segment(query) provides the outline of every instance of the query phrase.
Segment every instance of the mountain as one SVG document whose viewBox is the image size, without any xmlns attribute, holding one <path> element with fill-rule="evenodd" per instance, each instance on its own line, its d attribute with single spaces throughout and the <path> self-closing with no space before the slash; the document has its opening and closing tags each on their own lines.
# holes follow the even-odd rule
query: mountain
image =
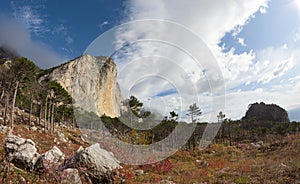
<svg viewBox="0 0 300 184">
<path fill-rule="evenodd" d="M 18 54 L 17 54 L 13 51 L 7 48 L 3 47 L 0 46 L 0 61 L 1 59 L 5 60 L 9 60 L 14 58 L 18 56 Z"/>
<path fill-rule="evenodd" d="M 245 117 L 241 118 L 244 120 L 250 120 L 265 121 L 284 122 L 289 122 L 289 119 L 287 111 L 279 106 L 274 104 L 266 104 L 262 102 L 260 103 L 255 102 L 257 103 L 250 104 L 245 116 Z"/>
<path fill-rule="evenodd" d="M 59 83 L 72 97 L 75 101 L 75 106 L 83 109 L 89 112 L 93 112 L 100 116 L 105 115 L 112 117 L 116 117 L 120 116 L 122 98 L 118 83 L 116 82 L 117 72 L 116 65 L 111 58 L 102 56 L 96 57 L 89 55 L 85 54 L 71 61 L 49 70 L 47 74 L 42 77 L 42 80 L 51 81 L 55 81 Z"/>
</svg>

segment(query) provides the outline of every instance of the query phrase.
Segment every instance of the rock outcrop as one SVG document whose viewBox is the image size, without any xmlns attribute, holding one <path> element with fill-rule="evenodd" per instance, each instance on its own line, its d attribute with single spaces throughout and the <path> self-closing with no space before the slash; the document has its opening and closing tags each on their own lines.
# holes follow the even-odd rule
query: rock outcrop
<svg viewBox="0 0 300 184">
<path fill-rule="evenodd" d="M 260 103 L 258 103 L 250 104 L 245 116 L 245 117 L 241 118 L 244 120 L 251 120 L 264 121 L 283 122 L 289 122 L 289 119 L 288 114 L 286 110 L 282 108 L 277 105 L 273 104 L 266 104 L 262 102 Z"/>
<path fill-rule="evenodd" d="M 55 68 L 48 74 L 41 79 L 44 80 L 48 80 L 57 82 L 72 96 L 75 101 L 75 106 L 79 107 L 84 110 L 88 112 L 93 112 L 100 116 L 105 115 L 112 117 L 116 117 L 120 116 L 120 112 L 122 100 L 121 93 L 118 84 L 116 80 L 117 74 L 116 64 L 108 57 L 96 57 L 89 55 L 85 54 L 80 57 L 62 65 Z"/>
<path fill-rule="evenodd" d="M 47 170 L 55 168 L 55 166 L 58 166 L 58 163 L 63 161 L 65 156 L 61 151 L 60 149 L 55 146 L 52 149 L 40 155 L 37 160 L 34 167 L 35 169 L 35 170 L 43 172 L 46 170 Z"/>
<path fill-rule="evenodd" d="M 28 139 L 24 139 L 10 133 L 6 139 L 5 141 L 4 150 L 5 150 L 5 154 L 11 162 L 12 163 L 19 168 L 29 170 L 33 169 L 33 165 L 34 166 L 39 155 L 35 146 L 35 144 L 32 140 Z"/>
<path fill-rule="evenodd" d="M 88 175 L 92 182 L 93 183 L 110 183 L 112 182 L 112 178 L 111 178 L 113 170 L 121 167 L 118 160 L 113 156 L 113 154 L 103 149 L 101 149 L 98 143 L 96 143 L 89 147 L 84 149 L 80 148 L 74 156 L 69 159 L 65 161 L 63 168 L 65 169 L 69 168 L 73 168 L 80 169 Z"/>
</svg>

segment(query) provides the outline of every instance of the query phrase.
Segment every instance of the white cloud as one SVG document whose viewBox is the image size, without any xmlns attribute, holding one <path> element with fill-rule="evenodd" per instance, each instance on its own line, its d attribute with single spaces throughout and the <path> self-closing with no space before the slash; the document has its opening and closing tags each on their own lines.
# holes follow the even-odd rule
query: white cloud
<svg viewBox="0 0 300 184">
<path fill-rule="evenodd" d="M 40 9 L 46 8 L 44 6 L 40 4 L 30 5 L 21 5 L 21 3 L 19 2 L 12 1 L 11 4 L 13 11 L 13 15 L 15 19 L 23 23 L 28 30 L 33 33 L 38 35 L 42 33 L 48 32 L 51 31 L 47 28 L 46 24 L 47 22 L 43 16 L 39 13 Z"/>
<path fill-rule="evenodd" d="M 52 32 L 53 34 L 57 34 L 57 35 L 61 34 L 65 35 L 67 32 L 67 30 L 64 24 L 60 24 L 60 25 L 54 27 L 54 28 Z"/>
<path fill-rule="evenodd" d="M 68 37 L 67 35 L 65 39 L 67 44 L 69 45 L 73 43 L 74 41 L 72 37 L 68 35 Z"/>
<path fill-rule="evenodd" d="M 115 43 L 117 49 L 122 45 L 139 40 L 155 38 L 161 38 L 161 40 L 172 37 L 171 44 L 175 43 L 185 50 L 192 48 L 202 54 L 202 59 L 198 65 L 185 54 L 170 45 L 167 46 L 158 42 L 154 44 L 149 42 L 139 43 L 132 45 L 124 50 L 120 57 L 116 58 L 121 73 L 124 65 L 126 66 L 126 61 L 133 61 L 138 60 L 143 61 L 144 57 L 159 56 L 163 56 L 174 62 L 170 66 L 160 60 L 156 60 L 158 64 L 155 66 L 144 64 L 136 64 L 131 73 L 126 72 L 127 75 L 119 75 L 120 84 L 124 84 L 126 89 L 126 81 L 129 88 L 134 85 L 134 79 L 138 79 L 153 69 L 153 73 L 159 75 L 164 75 L 173 81 L 178 81 L 177 88 L 180 89 L 182 99 L 184 104 L 181 108 L 185 108 L 192 103 L 196 99 L 191 99 L 190 89 L 185 87 L 185 84 L 179 76 L 192 82 L 196 87 L 196 96 L 204 109 L 202 110 L 208 113 L 214 99 L 215 91 L 211 97 L 211 88 L 218 89 L 222 84 L 222 78 L 217 76 L 218 72 L 216 68 L 220 68 L 226 82 L 226 87 L 234 87 L 248 82 L 251 78 L 255 65 L 256 54 L 252 51 L 236 55 L 233 48 L 228 53 L 218 46 L 223 36 L 229 32 L 237 35 L 249 21 L 253 18 L 255 13 L 263 7 L 267 8 L 268 0 L 260 1 L 244 1 L 240 0 L 221 2 L 216 0 L 196 1 L 186 1 L 184 2 L 177 0 L 171 2 L 164 0 L 142 1 L 134 0 L 130 0 L 127 7 L 129 13 L 127 21 L 150 19 L 155 19 L 171 21 L 184 26 L 190 31 L 190 35 L 184 34 L 178 29 L 174 28 L 173 30 L 168 27 L 164 23 L 134 24 L 119 32 Z M 190 39 L 193 33 L 203 40 L 216 58 L 217 62 L 212 58 L 207 57 L 210 53 L 204 53 L 195 40 Z M 145 94 L 168 89 L 161 84 L 156 82 L 156 85 L 149 88 L 145 86 L 141 88 L 140 92 L 137 96 L 147 96 Z M 174 109 L 177 109 L 178 97 L 170 98 L 174 100 L 169 100 L 169 96 L 163 100 L 169 102 Z M 176 67 L 181 68 L 181 72 L 176 71 Z M 241 45 L 244 44 L 240 38 Z M 222 110 L 220 105 L 218 110 Z M 217 65 L 212 64 L 216 62 Z"/>
<path fill-rule="evenodd" d="M 66 57 L 56 54 L 51 48 L 46 45 L 32 40 L 30 34 L 27 29 L 23 25 L 16 21 L 7 17 L 0 16 L 0 23 L 1 27 L 0 32 L 0 46 L 5 46 L 10 48 L 14 50 L 22 56 L 26 57 L 35 62 L 36 62 L 39 67 L 44 68 L 48 68 L 54 66 L 63 62 L 67 61 Z"/>
<path fill-rule="evenodd" d="M 106 25 L 110 24 L 109 23 L 109 21 L 104 21 L 97 26 L 98 27 L 101 29 Z"/>
<path fill-rule="evenodd" d="M 267 12 L 267 7 L 261 7 L 260 10 L 261 15 L 262 14 L 266 14 Z"/>
<path fill-rule="evenodd" d="M 300 39 L 300 26 L 295 34 L 294 38 L 294 42 L 298 42 Z"/>
<path fill-rule="evenodd" d="M 272 71 L 265 74 L 262 78 L 257 81 L 259 82 L 263 82 L 261 83 L 265 84 L 278 77 L 280 77 L 282 76 L 294 66 L 294 59 L 295 58 L 291 57 L 287 59 L 279 62 L 279 63 Z"/>
<path fill-rule="evenodd" d="M 245 43 L 245 42 L 244 38 L 237 38 L 238 42 L 241 46 L 247 46 Z"/>
</svg>

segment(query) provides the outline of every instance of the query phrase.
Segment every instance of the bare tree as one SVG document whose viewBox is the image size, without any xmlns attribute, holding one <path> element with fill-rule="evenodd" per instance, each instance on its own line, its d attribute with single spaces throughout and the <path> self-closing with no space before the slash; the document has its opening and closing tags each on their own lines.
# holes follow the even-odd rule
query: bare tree
<svg viewBox="0 0 300 184">
<path fill-rule="evenodd" d="M 5 105 L 3 119 L 4 117 L 4 126 L 8 125 L 7 124 L 7 115 L 9 100 L 9 92 L 6 96 Z"/>
<path fill-rule="evenodd" d="M 33 94 L 31 94 L 30 101 L 30 105 L 29 116 L 29 120 L 28 127 L 30 130 L 31 124 L 32 115 L 33 103 Z"/>
<path fill-rule="evenodd" d="M 11 129 L 13 129 L 14 120 L 14 116 L 15 104 L 17 93 L 19 85 L 19 81 L 16 81 L 16 84 L 13 98 L 11 110 Z"/>
<path fill-rule="evenodd" d="M 48 107 L 48 103 L 49 95 L 47 95 L 45 101 L 44 117 L 44 132 L 46 132 L 47 124 L 47 117 Z"/>
</svg>

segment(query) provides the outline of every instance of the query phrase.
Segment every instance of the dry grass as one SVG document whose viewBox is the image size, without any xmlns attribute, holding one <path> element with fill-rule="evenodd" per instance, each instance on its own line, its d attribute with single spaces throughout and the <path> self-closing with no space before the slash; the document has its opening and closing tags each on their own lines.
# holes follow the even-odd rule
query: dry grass
<svg viewBox="0 0 300 184">
<path fill-rule="evenodd" d="M 115 176 L 115 183 L 125 182 L 130 184 L 139 183 L 157 183 L 162 180 L 169 180 L 179 184 L 202 183 L 258 183 L 300 183 L 300 133 L 294 135 L 290 135 L 272 142 L 266 143 L 261 149 L 251 147 L 249 143 L 245 143 L 238 146 L 227 146 L 219 144 L 214 144 L 203 150 L 197 149 L 189 151 L 179 151 L 164 161 L 156 165 L 142 166 L 136 166 L 124 165 L 123 169 L 115 172 L 120 173 Z M 60 141 L 57 134 L 51 134 L 38 131 L 32 131 L 27 129 L 26 125 L 22 124 L 16 124 L 14 128 L 14 134 L 18 135 L 24 138 L 31 139 L 35 142 L 39 153 L 43 153 L 51 148 L 55 145 L 61 149 L 68 157 L 73 156 L 80 146 L 85 147 L 89 145 L 80 139 L 81 132 L 77 129 L 71 129 L 59 128 L 70 141 L 66 142 Z M 22 183 L 22 179 L 29 183 L 57 183 L 55 180 L 48 177 L 44 174 L 25 172 L 13 167 L 8 174 L 7 183 Z M 0 157 L 3 158 L 3 147 L 6 133 L 0 133 Z M 145 174 L 136 175 L 136 169 L 143 169 Z M 3 175 L 0 172 L 0 179 Z M 54 142 L 55 139 L 59 141 Z"/>
<path fill-rule="evenodd" d="M 140 168 L 136 166 L 124 166 L 123 173 L 126 183 L 157 183 L 162 180 L 170 180 L 176 183 L 184 184 L 197 183 L 265 183 L 300 183 L 300 134 L 295 135 L 289 135 L 279 142 L 283 144 L 275 144 L 277 145 L 276 149 L 267 149 L 273 146 L 266 144 L 263 149 L 251 148 L 246 149 L 220 145 L 215 144 L 204 150 L 196 149 L 188 152 L 186 151 L 179 151 L 168 159 L 173 165 L 173 166 L 168 172 L 160 173 L 155 170 L 146 170 L 144 174 L 139 176 L 135 176 L 135 170 Z M 116 179 L 116 183 L 120 183 L 120 178 Z"/>
<path fill-rule="evenodd" d="M 203 150 L 197 149 L 189 151 L 179 151 L 175 154 L 167 159 L 167 162 L 163 162 L 161 166 L 153 166 L 145 167 L 124 165 L 123 169 L 119 171 L 119 177 L 116 177 L 115 183 L 121 183 L 120 177 L 125 179 L 125 183 L 157 183 L 162 180 L 170 180 L 177 183 L 226 183 L 299 183 L 300 179 L 299 172 L 300 174 L 300 134 L 295 135 L 288 135 L 279 143 L 267 144 L 261 149 L 245 147 L 238 148 L 234 146 L 226 146 L 218 144 L 214 144 Z M 88 146 L 80 138 L 80 131 L 71 129 L 62 129 L 65 135 L 70 141 L 64 143 L 54 144 L 54 138 L 59 139 L 56 133 L 52 135 L 37 131 L 29 131 L 24 125 L 20 124 L 15 126 L 14 133 L 24 138 L 29 138 L 35 141 L 40 154 L 50 149 L 55 145 L 59 147 L 68 157 L 75 153 L 79 146 Z M 29 173 L 15 168 L 9 172 L 8 181 L 19 184 L 23 177 L 29 183 L 56 183 L 45 175 L 36 173 Z M 3 146 L 5 134 L 0 133 L 1 143 L 0 141 L 1 156 L 3 156 Z M 136 169 L 144 169 L 144 174 L 140 175 L 136 175 Z M 172 164 L 162 170 L 161 168 L 168 162 Z"/>
</svg>

